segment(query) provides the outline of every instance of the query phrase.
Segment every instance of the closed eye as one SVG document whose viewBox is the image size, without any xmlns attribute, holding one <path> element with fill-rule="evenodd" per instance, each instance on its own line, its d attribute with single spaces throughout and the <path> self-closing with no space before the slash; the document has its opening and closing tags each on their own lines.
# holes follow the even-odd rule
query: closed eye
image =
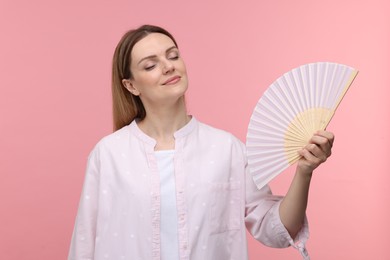
<svg viewBox="0 0 390 260">
<path fill-rule="evenodd" d="M 171 60 L 175 60 L 179 59 L 180 56 L 178 51 L 175 49 L 171 51 L 170 51 L 167 56 L 168 59 Z"/>
<path fill-rule="evenodd" d="M 153 69 L 155 66 L 156 65 L 153 65 L 145 67 L 145 70 L 149 71 Z"/>
<path fill-rule="evenodd" d="M 179 55 L 176 55 L 168 58 L 171 60 L 175 60 L 179 59 Z"/>
</svg>

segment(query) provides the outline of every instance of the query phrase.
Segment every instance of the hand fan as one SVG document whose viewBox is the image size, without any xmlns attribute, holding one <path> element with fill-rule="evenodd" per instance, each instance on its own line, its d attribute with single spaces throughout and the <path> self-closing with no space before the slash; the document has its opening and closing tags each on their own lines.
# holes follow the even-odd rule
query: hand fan
<svg viewBox="0 0 390 260">
<path fill-rule="evenodd" d="M 324 62 L 305 64 L 286 73 L 269 86 L 254 108 L 247 131 L 247 154 L 249 170 L 258 189 L 264 186 L 289 166 L 299 160 L 298 150 L 305 146 L 316 131 L 325 129 L 334 114 L 336 109 L 358 72 L 356 69 L 341 64 Z"/>
</svg>

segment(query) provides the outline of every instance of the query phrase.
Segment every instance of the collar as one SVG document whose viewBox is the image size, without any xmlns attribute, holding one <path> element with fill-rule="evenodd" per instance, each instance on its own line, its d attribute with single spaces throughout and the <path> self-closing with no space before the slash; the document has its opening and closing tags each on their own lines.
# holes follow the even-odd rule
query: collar
<svg viewBox="0 0 390 260">
<path fill-rule="evenodd" d="M 149 136 L 144 133 L 138 126 L 136 120 L 133 120 L 128 127 L 129 127 L 130 132 L 143 142 L 153 147 L 157 144 L 156 140 Z M 174 137 L 176 140 L 186 136 L 193 132 L 198 125 L 198 122 L 194 116 L 191 116 L 191 120 L 185 125 L 174 133 Z"/>
</svg>

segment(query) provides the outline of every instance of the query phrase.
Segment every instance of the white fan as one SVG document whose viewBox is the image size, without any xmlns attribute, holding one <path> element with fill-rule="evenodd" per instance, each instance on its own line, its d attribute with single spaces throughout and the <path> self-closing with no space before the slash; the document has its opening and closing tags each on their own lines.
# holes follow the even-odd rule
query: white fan
<svg viewBox="0 0 390 260">
<path fill-rule="evenodd" d="M 308 143 L 315 131 L 325 129 L 334 114 L 336 109 L 358 72 L 356 69 L 341 64 L 326 62 L 321 62 L 303 65 L 286 73 L 275 81 L 265 92 L 258 102 L 252 114 L 248 128 L 246 145 L 249 170 L 258 189 L 264 186 L 289 166 L 296 162 L 300 157 L 297 152 Z"/>
</svg>

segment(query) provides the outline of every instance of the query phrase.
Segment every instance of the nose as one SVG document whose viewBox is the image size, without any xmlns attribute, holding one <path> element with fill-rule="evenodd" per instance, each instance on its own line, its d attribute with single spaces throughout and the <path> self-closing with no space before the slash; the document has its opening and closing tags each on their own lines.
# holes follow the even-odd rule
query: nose
<svg viewBox="0 0 390 260">
<path fill-rule="evenodd" d="M 174 71 L 175 69 L 173 64 L 172 61 L 171 61 L 167 59 L 164 61 L 163 68 L 163 73 L 165 74 L 169 74 L 169 73 Z"/>
</svg>

